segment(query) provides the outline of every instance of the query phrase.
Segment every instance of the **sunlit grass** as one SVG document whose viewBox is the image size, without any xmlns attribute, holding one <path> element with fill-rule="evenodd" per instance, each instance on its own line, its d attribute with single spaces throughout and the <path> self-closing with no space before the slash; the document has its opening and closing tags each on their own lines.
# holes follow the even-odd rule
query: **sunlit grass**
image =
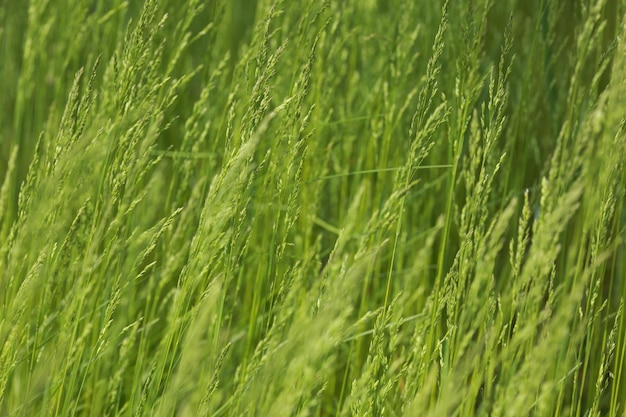
<svg viewBox="0 0 626 417">
<path fill-rule="evenodd" d="M 441 2 L 388 1 L 127 1 L 35 0 L 0 3 L 0 234 L 0 416 L 623 416 L 626 411 L 625 231 L 626 149 L 626 3 L 622 0 Z"/>
</svg>

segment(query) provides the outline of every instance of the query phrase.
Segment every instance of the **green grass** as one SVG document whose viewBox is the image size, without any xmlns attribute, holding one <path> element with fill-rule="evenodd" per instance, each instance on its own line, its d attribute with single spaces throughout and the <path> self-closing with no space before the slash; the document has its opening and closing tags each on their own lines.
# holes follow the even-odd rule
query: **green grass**
<svg viewBox="0 0 626 417">
<path fill-rule="evenodd" d="M 151 0 L 139 1 L 32 0 L 0 2 L 0 416 L 626 416 L 626 29 L 626 0 L 517 0 L 413 1 Z"/>
</svg>

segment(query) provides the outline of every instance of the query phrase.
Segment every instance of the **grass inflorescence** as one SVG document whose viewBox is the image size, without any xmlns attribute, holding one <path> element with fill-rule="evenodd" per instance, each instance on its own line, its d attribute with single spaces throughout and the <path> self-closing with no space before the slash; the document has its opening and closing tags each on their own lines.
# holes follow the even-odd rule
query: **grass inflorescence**
<svg viewBox="0 0 626 417">
<path fill-rule="evenodd" d="M 0 416 L 623 416 L 626 411 L 626 209 L 626 2 L 622 0 L 530 1 L 416 1 L 155 0 L 135 1 L 32 0 L 0 3 L 0 367 Z"/>
</svg>

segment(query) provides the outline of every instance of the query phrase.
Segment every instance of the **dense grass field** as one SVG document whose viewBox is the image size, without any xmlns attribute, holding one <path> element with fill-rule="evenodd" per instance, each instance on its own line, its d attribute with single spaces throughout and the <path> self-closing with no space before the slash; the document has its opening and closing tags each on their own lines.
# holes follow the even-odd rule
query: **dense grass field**
<svg viewBox="0 0 626 417">
<path fill-rule="evenodd" d="M 626 416 L 626 0 L 128 0 L 0 0 L 0 416 L 577 416 Z"/>
</svg>

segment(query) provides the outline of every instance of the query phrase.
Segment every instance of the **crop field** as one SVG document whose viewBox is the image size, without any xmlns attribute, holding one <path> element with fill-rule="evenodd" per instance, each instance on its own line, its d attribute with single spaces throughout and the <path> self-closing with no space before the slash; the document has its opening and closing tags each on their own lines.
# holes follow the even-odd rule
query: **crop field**
<svg viewBox="0 0 626 417">
<path fill-rule="evenodd" d="M 626 0 L 0 0 L 0 417 L 120 416 L 173 417 L 229 416 L 604 417 L 626 417 Z"/>
</svg>

